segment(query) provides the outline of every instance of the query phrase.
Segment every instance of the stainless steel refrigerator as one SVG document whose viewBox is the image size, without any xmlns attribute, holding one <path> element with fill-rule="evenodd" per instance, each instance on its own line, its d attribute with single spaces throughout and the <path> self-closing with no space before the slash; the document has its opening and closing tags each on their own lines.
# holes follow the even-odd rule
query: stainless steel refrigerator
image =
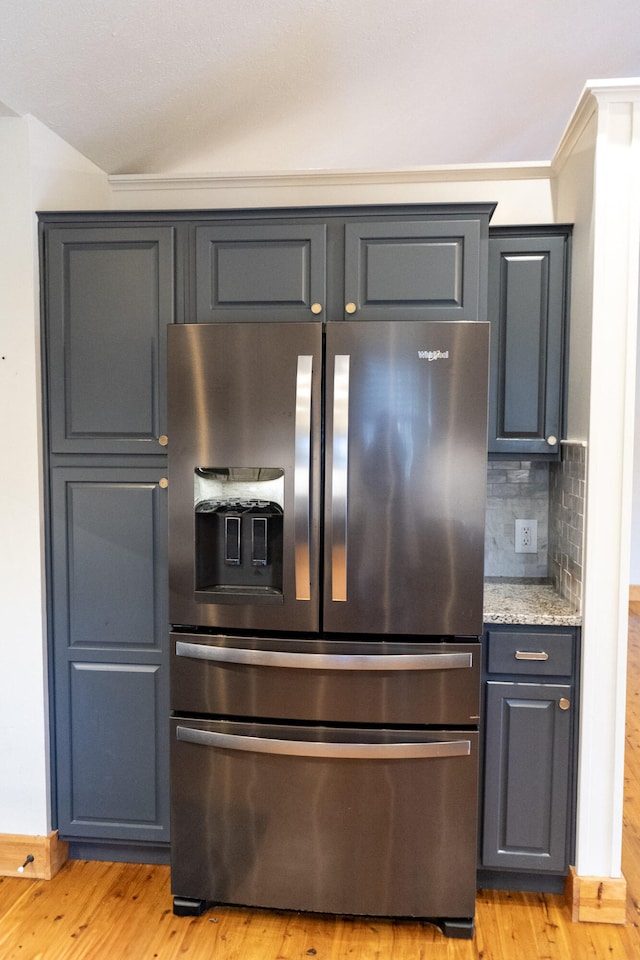
<svg viewBox="0 0 640 960">
<path fill-rule="evenodd" d="M 448 934 L 468 936 L 474 925 L 480 637 L 482 626 L 488 343 L 486 322 L 381 322 L 184 324 L 169 328 L 169 545 L 172 640 L 172 882 L 175 912 L 195 912 L 211 901 L 341 913 L 423 916 L 439 920 Z"/>
</svg>

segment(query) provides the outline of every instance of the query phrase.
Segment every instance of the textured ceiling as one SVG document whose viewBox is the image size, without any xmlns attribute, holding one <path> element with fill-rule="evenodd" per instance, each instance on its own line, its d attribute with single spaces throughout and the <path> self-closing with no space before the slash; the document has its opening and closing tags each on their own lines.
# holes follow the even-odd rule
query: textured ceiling
<svg viewBox="0 0 640 960">
<path fill-rule="evenodd" d="M 529 4 L 499 0 L 163 0 L 0 0 L 0 115 L 33 115 L 108 173 L 242 172 L 278 170 L 403 168 L 429 165 L 550 160 L 587 80 L 640 76 L 640 0 L 537 0 Z"/>
</svg>

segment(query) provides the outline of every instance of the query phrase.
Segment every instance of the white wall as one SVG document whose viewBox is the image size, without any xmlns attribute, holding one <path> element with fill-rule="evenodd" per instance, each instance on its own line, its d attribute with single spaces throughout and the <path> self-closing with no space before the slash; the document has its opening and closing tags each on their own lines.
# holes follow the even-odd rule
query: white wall
<svg viewBox="0 0 640 960">
<path fill-rule="evenodd" d="M 0 833 L 45 834 L 50 830 L 47 669 L 44 606 L 42 485 L 37 240 L 36 209 L 52 206 L 105 206 L 108 202 L 108 178 L 33 118 L 0 118 L 0 381 L 0 434 L 4 440 L 0 477 L 0 602 L 1 632 L 0 641 Z"/>
<path fill-rule="evenodd" d="M 636 396 L 635 407 L 636 431 L 634 457 L 633 486 L 632 500 L 633 504 L 630 533 L 631 539 L 629 582 L 632 586 L 640 586 L 640 434 L 640 337 L 638 343 L 636 361 Z M 640 326 L 640 309 L 637 322 Z"/>
</svg>

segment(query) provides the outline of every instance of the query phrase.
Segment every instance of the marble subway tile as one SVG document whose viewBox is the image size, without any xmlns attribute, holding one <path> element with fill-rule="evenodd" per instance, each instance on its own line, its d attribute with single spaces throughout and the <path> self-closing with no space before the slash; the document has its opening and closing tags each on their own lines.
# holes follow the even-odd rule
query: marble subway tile
<svg viewBox="0 0 640 960">
<path fill-rule="evenodd" d="M 485 572 L 488 577 L 517 578 L 548 578 L 572 607 L 580 608 L 582 597 L 582 571 L 586 476 L 586 449 L 579 444 L 563 445 L 561 461 L 552 463 L 535 461 L 497 461 L 488 463 L 485 556 Z M 538 550 L 536 554 L 516 554 L 514 548 L 515 522 L 517 518 L 529 518 L 538 520 Z"/>
</svg>

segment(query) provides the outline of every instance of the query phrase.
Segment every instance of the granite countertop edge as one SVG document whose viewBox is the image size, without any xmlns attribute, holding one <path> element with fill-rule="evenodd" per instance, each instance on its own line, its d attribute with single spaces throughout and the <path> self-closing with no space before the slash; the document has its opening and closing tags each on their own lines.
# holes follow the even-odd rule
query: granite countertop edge
<svg viewBox="0 0 640 960">
<path fill-rule="evenodd" d="M 561 597 L 552 583 L 546 580 L 530 580 L 506 578 L 489 578 L 485 581 L 484 594 L 484 622 L 489 624 L 543 625 L 560 626 L 580 626 L 582 622 L 581 614 L 565 598 Z"/>
</svg>

